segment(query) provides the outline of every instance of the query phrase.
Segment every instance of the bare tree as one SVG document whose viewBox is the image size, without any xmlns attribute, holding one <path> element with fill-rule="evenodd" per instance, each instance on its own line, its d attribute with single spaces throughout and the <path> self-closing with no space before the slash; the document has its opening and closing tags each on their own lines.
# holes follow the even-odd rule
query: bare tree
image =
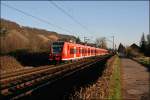
<svg viewBox="0 0 150 100">
<path fill-rule="evenodd" d="M 79 37 L 79 35 L 76 39 L 76 43 L 80 43 L 81 41 Z"/>
<path fill-rule="evenodd" d="M 97 47 L 107 49 L 107 45 L 105 37 L 100 37 L 102 38 L 97 38 L 95 42 L 95 43 Z"/>
</svg>

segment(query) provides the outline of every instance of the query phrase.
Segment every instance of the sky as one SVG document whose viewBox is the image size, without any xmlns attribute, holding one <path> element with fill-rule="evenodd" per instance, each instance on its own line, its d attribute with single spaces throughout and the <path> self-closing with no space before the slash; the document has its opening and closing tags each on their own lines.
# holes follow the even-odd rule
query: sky
<svg viewBox="0 0 150 100">
<path fill-rule="evenodd" d="M 82 41 L 84 37 L 85 37 L 89 38 L 89 42 L 94 42 L 96 38 L 102 37 L 106 37 L 107 40 L 111 40 L 113 35 L 115 39 L 115 43 L 117 46 L 121 43 L 126 46 L 128 46 L 134 43 L 139 44 L 140 39 L 144 31 L 145 35 L 149 33 L 149 1 L 2 1 L 1 10 L 1 18 L 16 22 L 21 25 L 23 26 L 27 26 L 36 28 L 45 29 L 49 31 L 54 31 L 63 34 L 79 36 Z M 7 7 L 3 5 L 5 4 L 9 5 L 38 18 L 39 18 L 45 21 L 42 21 L 38 20 L 30 16 L 25 15 L 13 9 Z M 107 42 L 110 48 L 111 46 L 112 48 L 112 42 L 108 41 Z M 56 5 L 58 6 L 60 7 L 56 7 Z M 66 13 L 62 12 L 65 11 Z"/>
</svg>

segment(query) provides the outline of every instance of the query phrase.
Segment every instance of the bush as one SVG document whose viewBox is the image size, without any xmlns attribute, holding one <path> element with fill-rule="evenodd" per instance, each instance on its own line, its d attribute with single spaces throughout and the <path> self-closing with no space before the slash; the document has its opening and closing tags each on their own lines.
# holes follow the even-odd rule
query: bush
<svg viewBox="0 0 150 100">
<path fill-rule="evenodd" d="M 4 35 L 8 34 L 8 32 L 6 28 L 0 27 L 0 36 L 6 36 Z"/>
</svg>

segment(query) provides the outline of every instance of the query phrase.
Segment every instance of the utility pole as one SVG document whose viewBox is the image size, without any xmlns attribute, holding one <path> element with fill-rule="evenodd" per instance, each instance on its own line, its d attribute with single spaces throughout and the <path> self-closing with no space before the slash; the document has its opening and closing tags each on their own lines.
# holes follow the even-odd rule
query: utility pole
<svg viewBox="0 0 150 100">
<path fill-rule="evenodd" d="M 113 51 L 114 49 L 114 36 L 112 36 L 113 40 Z"/>
<path fill-rule="evenodd" d="M 84 38 L 84 44 L 85 42 L 86 37 L 82 37 Z"/>
</svg>

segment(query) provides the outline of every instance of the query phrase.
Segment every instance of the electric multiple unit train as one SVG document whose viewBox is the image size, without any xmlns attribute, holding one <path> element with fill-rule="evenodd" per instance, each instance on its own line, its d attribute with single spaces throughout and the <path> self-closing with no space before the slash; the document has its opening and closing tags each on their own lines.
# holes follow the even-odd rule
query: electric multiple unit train
<svg viewBox="0 0 150 100">
<path fill-rule="evenodd" d="M 104 55 L 108 54 L 108 50 L 94 47 L 83 45 L 74 43 L 59 41 L 55 42 L 54 41 L 50 48 L 49 60 L 52 61 L 62 61 L 77 60 L 83 58 L 91 57 L 93 56 Z"/>
</svg>

